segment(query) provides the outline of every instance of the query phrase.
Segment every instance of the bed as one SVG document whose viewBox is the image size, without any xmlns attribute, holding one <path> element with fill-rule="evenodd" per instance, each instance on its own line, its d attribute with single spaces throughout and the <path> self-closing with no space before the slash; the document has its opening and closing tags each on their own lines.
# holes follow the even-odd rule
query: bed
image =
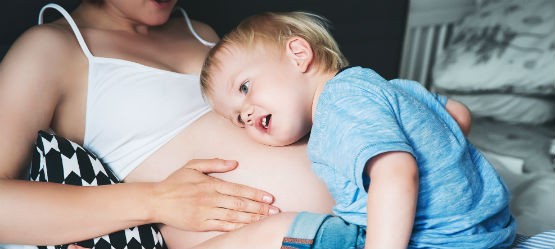
<svg viewBox="0 0 555 249">
<path fill-rule="evenodd" d="M 518 223 L 518 233 L 532 236 L 555 229 L 555 172 L 554 168 L 555 140 L 555 0 L 449 0 L 410 0 L 403 51 L 399 75 L 403 78 L 417 80 L 430 89 L 460 101 L 469 107 L 473 116 L 472 129 L 468 139 L 481 150 L 502 176 L 512 193 L 511 210 Z M 553 241 L 546 244 L 546 248 L 555 248 Z"/>
</svg>

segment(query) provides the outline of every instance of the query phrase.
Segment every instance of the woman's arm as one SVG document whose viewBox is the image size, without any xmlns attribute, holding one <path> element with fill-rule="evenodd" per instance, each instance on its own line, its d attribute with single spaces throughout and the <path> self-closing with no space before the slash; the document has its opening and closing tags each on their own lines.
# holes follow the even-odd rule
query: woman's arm
<svg viewBox="0 0 555 249">
<path fill-rule="evenodd" d="M 0 64 L 0 137 L 0 177 L 4 179 L 15 179 L 22 173 L 23 166 L 29 161 L 30 152 L 38 131 L 48 129 L 58 103 L 63 96 L 57 79 L 56 70 L 65 61 L 57 59 L 56 52 L 64 53 L 54 46 L 50 49 L 45 46 L 49 43 L 60 43 L 55 40 L 61 40 L 60 35 L 53 35 L 51 30 L 33 28 L 20 37 L 8 52 Z"/>
<path fill-rule="evenodd" d="M 0 217 L 3 221 L 0 225 L 0 241 L 6 243 L 43 245 L 48 244 L 59 244 L 75 242 L 148 222 L 150 212 L 146 204 L 150 201 L 145 194 L 151 192 L 151 184 L 127 184 L 109 185 L 97 187 L 82 187 L 50 183 L 10 180 L 2 179 L 0 183 L 0 201 L 2 201 L 2 210 Z M 64 232 L 60 233 L 61 228 Z"/>
<path fill-rule="evenodd" d="M 146 198 L 141 192 L 148 186 L 140 184 L 87 188 L 48 183 L 42 183 L 17 180 L 28 164 L 31 150 L 38 130 L 49 128 L 59 103 L 65 100 L 65 89 L 62 84 L 65 70 L 69 78 L 71 73 L 71 56 L 74 38 L 67 35 L 61 30 L 51 26 L 37 28 L 33 28 L 20 37 L 9 51 L 0 65 L 0 138 L 0 201 L 2 208 L 0 214 L 0 241 L 9 243 L 46 244 L 68 242 L 90 237 L 118 229 L 146 222 L 148 211 L 139 203 Z M 59 233 L 54 228 L 64 228 L 65 233 Z M 105 205 L 119 201 L 122 205 Z"/>
<path fill-rule="evenodd" d="M 367 218 L 367 231 L 365 248 L 407 248 L 411 234 L 415 216 L 418 192 L 418 171 L 415 159 L 409 153 L 403 152 L 389 152 L 378 155 L 367 162 L 367 173 L 370 177 L 371 181 L 368 191 Z"/>
<path fill-rule="evenodd" d="M 166 180 L 159 183 L 130 183 L 92 187 L 84 187 L 49 183 L 14 180 L 0 180 L 1 195 L 3 206 L 0 241 L 11 243 L 54 244 L 67 243 L 82 240 L 145 223 L 164 223 L 186 230 L 204 231 L 209 230 L 228 231 L 236 229 L 248 223 L 260 220 L 264 214 L 269 214 L 270 205 L 260 205 L 252 199 L 262 201 L 265 195 L 272 198 L 269 194 L 239 185 L 224 182 L 208 176 L 203 173 L 229 171 L 235 167 L 236 163 L 216 159 L 191 161 L 187 166 L 177 171 Z M 65 233 L 59 233 L 52 228 L 63 227 Z"/>
</svg>

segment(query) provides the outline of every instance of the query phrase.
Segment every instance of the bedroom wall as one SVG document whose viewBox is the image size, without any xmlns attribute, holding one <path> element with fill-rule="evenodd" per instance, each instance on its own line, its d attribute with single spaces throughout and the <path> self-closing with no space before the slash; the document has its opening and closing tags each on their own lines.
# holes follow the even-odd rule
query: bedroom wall
<svg viewBox="0 0 555 249">
<path fill-rule="evenodd" d="M 44 0 L 17 0 L 15 1 L 4 1 L 0 10 L 0 59 L 3 57 L 11 45 L 23 31 L 32 26 L 37 24 L 38 18 L 38 14 L 42 6 L 51 2 L 57 3 L 69 9 L 75 8 L 79 2 L 75 0 L 55 0 L 50 1 Z"/>
<path fill-rule="evenodd" d="M 180 1 L 178 4 L 184 7 L 192 18 L 204 21 L 213 27 L 221 36 L 238 24 L 241 19 L 252 14 L 264 11 L 280 11 L 303 10 L 323 15 L 331 21 L 333 27 L 332 32 L 346 56 L 353 65 L 360 65 L 374 68 L 378 72 L 388 79 L 398 77 L 399 65 L 404 31 L 408 0 L 371 1 L 351 0 L 340 1 L 334 0 L 278 0 L 268 1 L 247 0 L 237 1 L 213 0 L 211 1 Z M 69 10 L 75 8 L 79 2 L 75 0 L 18 0 L 3 3 L 0 18 L 0 58 L 2 58 L 13 42 L 24 30 L 36 24 L 38 12 L 43 5 L 50 2 L 58 3 Z"/>
</svg>

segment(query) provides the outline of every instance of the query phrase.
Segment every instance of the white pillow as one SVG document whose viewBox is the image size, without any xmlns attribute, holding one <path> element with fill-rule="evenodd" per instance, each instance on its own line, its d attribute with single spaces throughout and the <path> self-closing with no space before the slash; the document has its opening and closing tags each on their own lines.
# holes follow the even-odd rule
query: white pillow
<svg viewBox="0 0 555 249">
<path fill-rule="evenodd" d="M 496 120 L 514 123 L 541 124 L 555 119 L 555 102 L 552 97 L 548 98 L 531 97 L 527 96 L 511 94 L 502 94 L 493 93 L 489 94 L 459 95 L 452 93 L 449 97 L 459 101 L 466 105 L 474 116 L 479 117 L 489 117 Z"/>
<path fill-rule="evenodd" d="M 447 45 L 446 50 L 437 58 L 433 71 L 434 87 L 439 90 L 455 93 L 484 92 L 496 92 L 539 95 L 555 95 L 555 0 L 501 0 L 499 1 L 489 1 L 477 11 L 469 15 L 454 27 L 453 34 Z"/>
</svg>

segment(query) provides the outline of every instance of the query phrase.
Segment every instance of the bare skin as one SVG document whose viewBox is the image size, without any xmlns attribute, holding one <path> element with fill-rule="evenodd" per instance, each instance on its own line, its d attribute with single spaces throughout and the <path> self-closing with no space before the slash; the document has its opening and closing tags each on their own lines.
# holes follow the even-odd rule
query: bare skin
<svg viewBox="0 0 555 249">
<path fill-rule="evenodd" d="M 174 170 L 169 165 L 178 168 L 182 163 L 183 148 L 189 149 L 190 145 L 196 144 L 195 148 L 190 148 L 191 153 L 190 158 L 210 158 L 217 156 L 224 158 L 232 158 L 241 162 L 236 170 L 223 174 L 214 174 L 219 178 L 229 181 L 236 182 L 262 189 L 273 194 L 276 199 L 275 205 L 283 211 L 293 212 L 306 211 L 321 213 L 330 213 L 333 201 L 324 184 L 312 173 L 305 149 L 306 145 L 304 141 L 288 147 L 270 147 L 252 142 L 241 129 L 229 124 L 229 121 L 213 113 L 209 113 L 197 121 L 185 131 L 157 152 L 128 176 L 127 181 L 157 181 Z M 221 233 L 218 232 L 186 232 L 174 229 L 168 226 L 162 226 L 162 232 L 170 248 L 176 241 L 178 245 L 192 245 Z M 235 141 L 232 143 L 227 143 L 223 141 Z M 157 167 L 164 164 L 166 167 Z"/>
<path fill-rule="evenodd" d="M 0 213 L 0 219 L 5 226 L 0 225 L 0 241 L 8 243 L 41 244 L 61 244 L 97 236 L 127 227 L 150 222 L 167 222 L 174 227 L 162 226 L 162 232 L 170 248 L 190 246 L 216 235 L 216 233 L 195 233 L 182 230 L 232 230 L 256 219 L 245 218 L 236 224 L 190 224 L 177 218 L 176 211 L 171 208 L 174 203 L 152 194 L 170 189 L 168 184 L 158 184 L 174 171 L 184 172 L 183 166 L 192 159 L 219 158 L 236 160 L 241 163 L 234 171 L 214 175 L 220 178 L 259 188 L 273 194 L 275 201 L 274 205 L 284 211 L 298 211 L 329 212 L 333 203 L 323 183 L 312 173 L 304 150 L 305 144 L 281 148 L 271 148 L 251 142 L 240 130 L 212 113 L 207 114 L 185 129 L 128 175 L 123 186 L 96 187 L 87 189 L 44 183 L 21 182 L 16 180 L 27 164 L 37 130 L 52 128 L 57 134 L 82 144 L 85 129 L 88 62 L 73 34 L 63 19 L 54 23 L 33 28 L 17 40 L 0 65 L 0 135 L 4 138 L 0 142 L 0 198 L 5 212 Z M 208 48 L 200 43 L 186 30 L 181 17 L 155 28 L 122 21 L 125 25 L 116 26 L 104 22 L 103 14 L 83 4 L 72 14 L 94 56 L 124 59 L 164 70 L 188 74 L 198 74 Z M 206 25 L 194 21 L 195 29 L 207 40 L 217 40 L 215 33 Z M 193 213 L 195 203 L 203 199 L 182 196 L 182 213 Z M 119 202 L 111 208 L 96 204 L 82 197 L 90 194 L 107 202 Z M 61 213 L 56 218 L 30 215 L 38 209 Z M 197 162 L 191 163 L 189 167 L 219 168 L 220 161 L 208 165 Z M 66 233 L 48 234 L 50 227 L 65 227 Z M 269 206 L 261 204 L 255 212 L 268 213 Z M 241 201 L 234 205 L 248 205 L 254 208 L 253 202 Z M 171 175 L 177 179 L 185 178 L 183 174 Z M 233 189 L 237 187 L 226 185 L 220 189 Z M 262 192 L 251 193 L 261 199 Z M 215 186 L 209 178 L 202 180 Z M 203 217 L 205 209 L 195 215 Z M 56 197 L 56 202 L 45 200 Z"/>
</svg>

